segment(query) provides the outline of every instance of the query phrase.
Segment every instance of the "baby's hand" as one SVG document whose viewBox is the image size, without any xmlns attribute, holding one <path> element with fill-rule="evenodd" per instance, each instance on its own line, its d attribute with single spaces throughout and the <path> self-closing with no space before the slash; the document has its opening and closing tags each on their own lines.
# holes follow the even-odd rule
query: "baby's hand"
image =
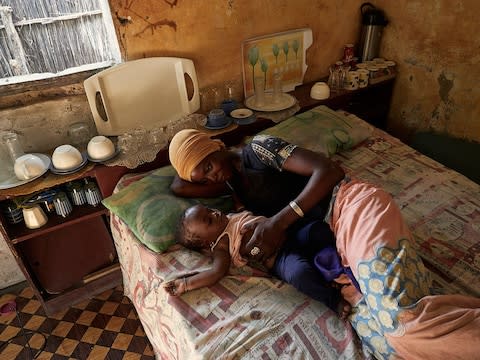
<svg viewBox="0 0 480 360">
<path fill-rule="evenodd" d="M 163 286 L 164 290 L 172 296 L 178 296 L 184 293 L 185 292 L 184 283 L 183 279 L 175 279 L 165 283 Z"/>
</svg>

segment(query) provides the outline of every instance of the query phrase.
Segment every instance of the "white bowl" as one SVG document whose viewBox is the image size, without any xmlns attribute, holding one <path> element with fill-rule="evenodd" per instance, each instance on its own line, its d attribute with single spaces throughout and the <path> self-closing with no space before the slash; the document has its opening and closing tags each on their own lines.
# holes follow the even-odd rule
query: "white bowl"
<svg viewBox="0 0 480 360">
<path fill-rule="evenodd" d="M 89 142 L 87 146 L 87 151 L 90 158 L 94 160 L 100 160 L 105 159 L 111 156 L 115 153 L 115 147 L 112 141 L 108 138 L 100 135 L 101 136 L 96 136 L 92 138 Z"/>
<path fill-rule="evenodd" d="M 14 168 L 15 176 L 20 180 L 26 180 L 31 179 L 40 175 L 44 173 L 46 169 L 45 164 L 40 157 L 33 154 L 26 154 L 19 157 L 15 160 Z"/>
<path fill-rule="evenodd" d="M 62 145 L 57 147 L 54 151 L 52 155 L 52 163 L 55 168 L 59 170 L 68 170 L 73 169 L 81 164 L 83 159 L 80 151 L 71 145 Z"/>
<path fill-rule="evenodd" d="M 330 95 L 330 89 L 328 85 L 324 82 L 317 82 L 312 86 L 310 94 L 311 98 L 318 100 L 328 99 Z"/>
</svg>

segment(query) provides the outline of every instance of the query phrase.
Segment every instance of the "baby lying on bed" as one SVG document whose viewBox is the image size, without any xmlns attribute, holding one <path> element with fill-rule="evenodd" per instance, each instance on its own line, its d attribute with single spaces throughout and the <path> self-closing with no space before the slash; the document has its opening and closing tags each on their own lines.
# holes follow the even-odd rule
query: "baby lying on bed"
<svg viewBox="0 0 480 360">
<path fill-rule="evenodd" d="M 241 255 L 246 253 L 244 248 L 254 231 L 241 234 L 242 226 L 261 220 L 262 216 L 254 216 L 250 211 L 244 211 L 239 213 L 225 214 L 218 210 L 208 208 L 202 205 L 196 205 L 187 209 L 180 220 L 177 236 L 178 242 L 188 248 L 197 250 L 210 249 L 213 258 L 212 267 L 205 271 L 189 276 L 169 281 L 164 286 L 165 290 L 171 295 L 177 296 L 189 291 L 214 284 L 227 274 L 231 263 L 238 267 L 246 265 L 248 261 Z M 321 274 L 307 258 L 296 251 L 300 243 L 288 243 L 262 264 L 274 273 L 283 275 L 286 271 L 274 271 L 277 266 L 290 266 L 289 278 L 281 278 L 286 282 L 291 284 L 300 291 L 325 304 L 338 313 L 341 318 L 346 318 L 352 308 L 341 296 L 338 287 L 326 283 Z M 312 241 L 322 242 L 322 239 L 316 238 Z"/>
</svg>

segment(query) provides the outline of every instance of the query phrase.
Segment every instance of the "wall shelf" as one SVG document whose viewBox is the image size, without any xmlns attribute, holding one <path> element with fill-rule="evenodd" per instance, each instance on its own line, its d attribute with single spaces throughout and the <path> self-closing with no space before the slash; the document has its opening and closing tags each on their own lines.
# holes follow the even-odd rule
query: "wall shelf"
<svg viewBox="0 0 480 360">
<path fill-rule="evenodd" d="M 23 241 L 31 239 L 43 234 L 45 234 L 56 230 L 60 228 L 70 226 L 99 215 L 106 215 L 110 212 L 101 204 L 96 207 L 85 205 L 83 206 L 73 207 L 72 213 L 65 218 L 56 214 L 49 214 L 49 220 L 44 226 L 38 229 L 28 229 L 23 222 L 15 225 L 10 225 L 7 230 L 10 236 L 10 240 L 13 244 L 17 244 Z"/>
</svg>

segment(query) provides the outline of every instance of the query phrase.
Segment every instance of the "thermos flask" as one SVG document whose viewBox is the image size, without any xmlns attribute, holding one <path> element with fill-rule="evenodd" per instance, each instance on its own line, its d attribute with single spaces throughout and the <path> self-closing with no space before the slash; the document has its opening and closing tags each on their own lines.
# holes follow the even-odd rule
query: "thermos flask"
<svg viewBox="0 0 480 360">
<path fill-rule="evenodd" d="M 388 22 L 383 11 L 375 7 L 372 3 L 367 2 L 362 4 L 360 8 L 362 19 L 362 26 L 360 40 L 358 50 L 358 54 L 362 62 L 371 60 L 374 58 L 378 57 L 381 39 L 384 27 L 388 24 Z"/>
</svg>

